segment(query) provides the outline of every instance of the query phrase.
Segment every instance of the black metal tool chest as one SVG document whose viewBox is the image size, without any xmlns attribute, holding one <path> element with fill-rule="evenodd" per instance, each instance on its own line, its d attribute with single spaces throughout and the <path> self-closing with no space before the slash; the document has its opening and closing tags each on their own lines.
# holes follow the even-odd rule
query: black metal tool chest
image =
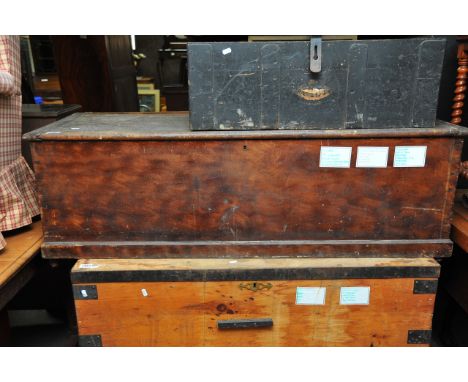
<svg viewBox="0 0 468 382">
<path fill-rule="evenodd" d="M 336 41 L 319 42 L 314 45 L 310 42 L 264 42 L 249 43 L 237 42 L 207 43 L 193 43 L 188 45 L 190 94 L 190 122 L 192 130 L 248 130 L 271 129 L 340 129 L 434 127 L 441 71 L 446 40 L 438 38 L 416 38 L 407 39 Z"/>
</svg>

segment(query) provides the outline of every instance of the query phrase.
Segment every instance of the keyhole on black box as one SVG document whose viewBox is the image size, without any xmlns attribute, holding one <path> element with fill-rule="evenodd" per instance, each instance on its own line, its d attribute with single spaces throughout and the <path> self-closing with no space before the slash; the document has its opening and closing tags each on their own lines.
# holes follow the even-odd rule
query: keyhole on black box
<svg viewBox="0 0 468 382">
<path fill-rule="evenodd" d="M 314 45 L 314 52 L 313 59 L 316 60 L 318 59 L 318 49 L 317 45 Z"/>
</svg>

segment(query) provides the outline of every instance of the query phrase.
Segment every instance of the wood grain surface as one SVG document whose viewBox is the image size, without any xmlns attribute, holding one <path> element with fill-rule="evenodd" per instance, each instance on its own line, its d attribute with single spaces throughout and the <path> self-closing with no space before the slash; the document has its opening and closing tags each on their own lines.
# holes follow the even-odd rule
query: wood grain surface
<svg viewBox="0 0 468 382">
<path fill-rule="evenodd" d="M 0 253 L 0 312 L 9 302 L 26 284 L 35 274 L 38 268 L 40 249 L 43 237 L 42 230 L 42 225 L 40 221 L 37 221 L 28 226 L 15 230 L 4 233 L 7 245 Z"/>
<path fill-rule="evenodd" d="M 407 346 L 408 330 L 430 330 L 435 294 L 413 294 L 414 278 L 402 279 L 306 280 L 268 281 L 272 288 L 255 291 L 239 288 L 240 282 L 181 282 L 105 283 L 97 284 L 98 300 L 75 300 L 80 335 L 100 335 L 104 346 Z M 370 286 L 370 305 L 340 305 L 339 291 L 342 286 Z M 272 318 L 274 327 L 268 328 L 229 330 L 219 330 L 216 322 L 220 320 L 246 319 Z M 325 305 L 296 305 L 296 287 L 326 287 Z"/>
<path fill-rule="evenodd" d="M 13 234 L 6 234 L 7 246 L 3 251 L 0 251 L 0 288 L 4 286 L 8 281 L 39 253 L 43 238 L 42 225 L 40 221 L 31 224 L 31 226 L 19 230 Z"/>
<path fill-rule="evenodd" d="M 449 237 L 454 188 L 458 173 L 462 139 L 449 137 L 417 138 L 374 138 L 318 139 L 268 139 L 264 132 L 264 139 L 180 140 L 140 141 L 45 141 L 33 143 L 34 166 L 41 196 L 45 236 L 44 257 L 186 257 L 286 256 L 439 257 L 451 255 L 451 244 Z M 427 146 L 426 166 L 419 168 L 393 168 L 394 148 L 399 145 L 412 146 Z M 355 168 L 357 146 L 389 146 L 388 168 Z M 353 148 L 351 168 L 324 168 L 319 166 L 321 146 L 344 146 Z"/>
<path fill-rule="evenodd" d="M 87 273 L 92 274 L 100 272 L 118 272 L 149 271 L 153 270 L 170 271 L 178 270 L 182 271 L 205 270 L 242 269 L 279 269 L 283 270 L 299 268 L 364 268 L 377 267 L 381 268 L 388 267 L 393 267 L 430 268 L 439 267 L 438 263 L 433 259 L 425 258 L 327 258 L 323 259 L 307 258 L 274 259 L 256 258 L 245 258 L 233 260 L 223 259 L 189 259 L 185 258 L 171 259 L 82 259 L 77 261 L 72 270 L 72 274 L 83 273 Z"/>
</svg>

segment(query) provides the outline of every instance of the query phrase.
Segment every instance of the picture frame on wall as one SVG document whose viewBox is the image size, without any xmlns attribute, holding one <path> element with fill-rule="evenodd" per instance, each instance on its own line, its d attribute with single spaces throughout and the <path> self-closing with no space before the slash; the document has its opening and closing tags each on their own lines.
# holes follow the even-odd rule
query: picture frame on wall
<svg viewBox="0 0 468 382">
<path fill-rule="evenodd" d="M 139 87 L 138 92 L 140 112 L 160 112 L 160 89 L 140 89 Z"/>
<path fill-rule="evenodd" d="M 145 83 L 141 84 L 139 83 L 137 84 L 138 90 L 154 90 L 155 88 L 154 89 L 154 84 L 149 83 Z"/>
</svg>

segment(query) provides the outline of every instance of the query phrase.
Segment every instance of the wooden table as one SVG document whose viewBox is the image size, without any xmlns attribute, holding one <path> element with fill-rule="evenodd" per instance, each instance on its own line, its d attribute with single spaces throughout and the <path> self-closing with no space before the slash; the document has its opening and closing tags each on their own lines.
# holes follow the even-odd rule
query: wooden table
<svg viewBox="0 0 468 382">
<path fill-rule="evenodd" d="M 462 203 L 460 199 L 457 194 L 457 196 L 453 211 L 453 217 L 452 226 L 451 239 L 460 247 L 466 252 L 468 252 L 468 209 Z"/>
<path fill-rule="evenodd" d="M 463 204 L 462 200 L 463 194 L 467 193 L 467 190 L 457 190 L 453 214 L 451 238 L 462 250 L 464 254 L 459 251 L 455 250 L 455 253 L 448 264 L 446 275 L 442 280 L 442 284 L 451 297 L 468 313 L 468 259 L 466 256 L 468 252 L 468 208 Z"/>
<path fill-rule="evenodd" d="M 5 343 L 8 336 L 8 322 L 6 309 L 4 309 L 7 304 L 26 284 L 33 276 L 36 272 L 38 264 L 39 254 L 43 236 L 42 229 L 42 225 L 39 220 L 30 226 L 17 231 L 11 235 L 5 234 L 7 242 L 7 246 L 0 254 L 0 344 Z"/>
<path fill-rule="evenodd" d="M 453 210 L 453 215 L 451 237 L 455 244 L 453 254 L 451 257 L 443 259 L 441 263 L 441 276 L 439 280 L 439 285 L 433 324 L 433 332 L 441 345 L 450 346 L 468 346 L 468 258 L 467 254 L 468 250 L 468 209 L 462 201 L 463 196 L 468 190 L 460 189 L 456 192 L 455 204 Z"/>
</svg>

